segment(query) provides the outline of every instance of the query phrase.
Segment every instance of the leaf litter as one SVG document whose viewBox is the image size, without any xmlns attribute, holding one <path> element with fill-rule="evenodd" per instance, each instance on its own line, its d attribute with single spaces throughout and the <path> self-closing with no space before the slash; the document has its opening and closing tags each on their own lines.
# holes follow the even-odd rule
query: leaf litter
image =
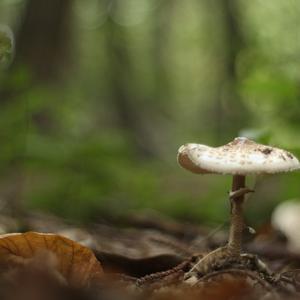
<svg viewBox="0 0 300 300">
<path fill-rule="evenodd" d="M 205 274 L 196 273 L 192 276 L 188 276 L 196 263 L 206 254 L 217 247 L 226 240 L 226 233 L 221 230 L 218 235 L 213 235 L 205 228 L 173 221 L 168 225 L 169 220 L 158 219 L 146 225 L 140 216 L 134 225 L 124 222 L 122 228 L 113 225 L 103 224 L 94 225 L 88 228 L 80 228 L 65 224 L 60 220 L 55 227 L 55 220 L 50 227 L 53 234 L 32 232 L 41 228 L 30 223 L 31 232 L 0 235 L 0 300 L 52 300 L 57 299 L 100 300 L 187 300 L 201 299 L 206 300 L 253 299 L 300 299 L 300 270 L 300 258 L 289 251 L 282 241 L 272 237 L 273 248 L 260 242 L 258 238 L 246 244 L 246 248 L 256 255 L 247 258 L 248 262 L 229 261 L 225 264 L 216 265 Z M 278 257 L 278 248 L 284 250 L 284 259 Z M 266 269 L 257 266 L 265 263 Z M 190 234 L 184 235 L 185 230 Z M 43 226 L 47 227 L 47 221 Z"/>
</svg>

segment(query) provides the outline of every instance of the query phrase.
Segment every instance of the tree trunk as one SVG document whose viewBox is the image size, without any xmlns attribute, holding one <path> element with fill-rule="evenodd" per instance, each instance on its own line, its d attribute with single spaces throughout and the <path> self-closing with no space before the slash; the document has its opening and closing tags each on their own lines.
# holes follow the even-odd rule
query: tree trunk
<svg viewBox="0 0 300 300">
<path fill-rule="evenodd" d="M 71 0 L 53 0 L 49 1 L 41 0 L 29 0 L 24 10 L 16 37 L 16 55 L 13 63 L 7 71 L 5 79 L 1 84 L 0 91 L 0 96 L 1 114 L 5 115 L 17 111 L 16 118 L 4 118 L 6 130 L 5 136 L 1 136 L 1 144 L 10 151 L 12 160 L 3 162 L 5 177 L 9 182 L 1 189 L 0 193 L 6 201 L 8 209 L 14 215 L 18 217 L 22 215 L 22 204 L 25 181 L 24 160 L 26 156 L 26 137 L 28 133 L 29 123 L 35 125 L 43 134 L 47 134 L 48 130 L 51 126 L 51 117 L 49 113 L 46 109 L 41 109 L 37 114 L 32 115 L 29 109 L 27 97 L 22 95 L 33 87 L 37 87 L 45 84 L 49 85 L 58 83 L 69 58 L 70 25 Z M 16 78 L 23 80 L 16 82 Z"/>
<path fill-rule="evenodd" d="M 110 19 L 107 22 L 106 35 L 107 59 L 107 69 L 109 85 L 109 95 L 116 117 L 119 128 L 123 130 L 123 134 L 127 135 L 134 148 L 139 156 L 144 158 L 148 158 L 154 156 L 153 149 L 149 140 L 149 134 L 145 130 L 142 120 L 143 116 L 140 114 L 138 96 L 133 91 L 137 90 L 131 85 L 134 81 L 132 78 L 133 72 L 127 47 L 128 43 L 125 30 Z"/>
<path fill-rule="evenodd" d="M 216 123 L 216 138 L 218 143 L 225 142 L 228 136 L 237 136 L 239 130 L 247 126 L 248 114 L 247 110 L 239 95 L 237 90 L 238 80 L 238 76 L 236 66 L 237 58 L 240 52 L 245 46 L 245 44 L 238 20 L 239 14 L 236 1 L 234 0 L 227 0 L 223 1 L 219 1 L 220 5 L 220 13 L 216 15 L 221 16 L 219 24 L 223 28 L 222 35 L 224 44 L 222 48 L 223 52 L 223 71 L 217 88 L 215 105 Z"/>
<path fill-rule="evenodd" d="M 59 78 L 69 59 L 69 54 L 70 48 L 69 44 L 70 36 L 70 25 L 71 0 L 53 0 L 49 1 L 41 0 L 29 0 L 25 12 L 21 26 L 16 38 L 16 45 L 17 49 L 15 63 L 25 65 L 29 67 L 35 80 L 41 82 L 53 81 Z"/>
</svg>

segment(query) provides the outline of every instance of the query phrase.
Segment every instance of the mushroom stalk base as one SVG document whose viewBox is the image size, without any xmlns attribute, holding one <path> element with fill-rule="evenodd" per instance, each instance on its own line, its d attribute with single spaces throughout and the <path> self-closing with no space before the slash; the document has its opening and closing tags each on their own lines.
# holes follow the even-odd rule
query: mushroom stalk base
<svg viewBox="0 0 300 300">
<path fill-rule="evenodd" d="M 195 274 L 202 275 L 202 276 L 212 270 L 228 263 L 236 263 L 245 265 L 247 260 L 252 260 L 257 267 L 257 269 L 268 274 L 269 272 L 262 262 L 257 259 L 254 255 L 248 254 L 241 254 L 242 246 L 242 236 L 245 225 L 243 215 L 243 206 L 245 195 L 246 194 L 253 191 L 245 186 L 245 176 L 239 175 L 234 175 L 232 185 L 232 191 L 230 192 L 231 210 L 231 220 L 228 245 L 218 248 L 203 257 L 192 267 L 190 271 L 185 274 L 185 278 L 186 280 Z"/>
<path fill-rule="evenodd" d="M 243 208 L 244 198 L 245 192 L 238 193 L 245 189 L 245 176 L 241 175 L 234 175 L 232 183 L 232 192 L 230 193 L 231 209 L 231 217 L 230 226 L 229 239 L 227 247 L 230 253 L 237 256 L 240 255 L 242 247 L 242 235 L 245 225 L 243 215 Z"/>
</svg>

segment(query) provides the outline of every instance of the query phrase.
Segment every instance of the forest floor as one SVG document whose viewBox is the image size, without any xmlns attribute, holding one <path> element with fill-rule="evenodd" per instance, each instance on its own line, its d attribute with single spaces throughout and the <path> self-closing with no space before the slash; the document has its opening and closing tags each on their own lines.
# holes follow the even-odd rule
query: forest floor
<svg viewBox="0 0 300 300">
<path fill-rule="evenodd" d="M 221 257 L 217 262 L 204 270 L 198 268 L 200 259 L 213 250 L 226 244 L 227 232 L 221 228 L 211 229 L 186 223 L 182 223 L 154 214 L 149 215 L 134 215 L 115 222 L 103 222 L 85 228 L 67 224 L 60 219 L 41 215 L 32 215 L 24 219 L 22 232 L 29 231 L 22 234 L 9 234 L 0 236 L 0 298 L 6 300 L 42 300 L 67 299 L 90 300 L 95 299 L 110 300 L 145 299 L 149 300 L 188 299 L 221 300 L 229 299 L 300 299 L 300 255 L 289 250 L 286 238 L 267 225 L 259 230 L 254 238 L 245 237 L 244 249 L 245 253 L 242 260 Z M 15 222 L 11 219 L 2 217 L 2 231 L 6 232 L 17 231 Z"/>
</svg>

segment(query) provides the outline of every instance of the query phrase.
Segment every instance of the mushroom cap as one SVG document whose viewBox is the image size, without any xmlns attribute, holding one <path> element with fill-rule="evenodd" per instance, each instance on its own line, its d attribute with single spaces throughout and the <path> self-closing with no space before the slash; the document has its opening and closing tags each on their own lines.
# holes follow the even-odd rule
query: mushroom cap
<svg viewBox="0 0 300 300">
<path fill-rule="evenodd" d="M 265 145 L 259 144 L 245 137 L 238 137 L 224 146 L 216 147 L 211 147 L 200 144 L 186 144 L 180 147 L 178 151 L 178 163 L 184 168 L 194 173 L 204 174 L 208 173 L 221 174 L 242 175 L 255 174 L 271 174 L 292 171 L 300 168 L 299 160 L 292 154 L 285 150 Z"/>
</svg>

